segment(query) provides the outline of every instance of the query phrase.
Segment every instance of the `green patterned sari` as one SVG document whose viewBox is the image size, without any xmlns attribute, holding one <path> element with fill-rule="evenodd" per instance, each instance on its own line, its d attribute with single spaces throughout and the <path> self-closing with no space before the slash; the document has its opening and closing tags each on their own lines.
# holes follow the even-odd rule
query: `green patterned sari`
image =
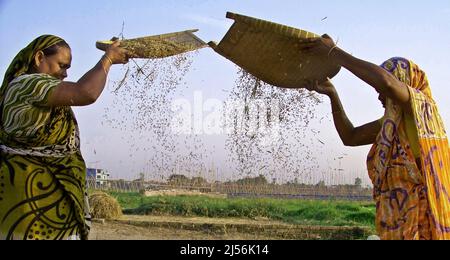
<svg viewBox="0 0 450 260">
<path fill-rule="evenodd" d="M 86 167 L 80 151 L 79 135 L 77 122 L 70 107 L 46 107 L 47 100 L 51 92 L 61 81 L 45 74 L 25 74 L 31 61 L 36 52 L 50 46 L 61 39 L 54 36 L 42 36 L 34 41 L 17 56 L 6 73 L 4 82 L 0 91 L 0 233 L 0 240 L 8 239 L 33 239 L 37 240 L 58 239 L 86 239 L 89 232 L 89 215 L 86 197 Z M 21 61 L 23 66 L 17 66 Z"/>
</svg>

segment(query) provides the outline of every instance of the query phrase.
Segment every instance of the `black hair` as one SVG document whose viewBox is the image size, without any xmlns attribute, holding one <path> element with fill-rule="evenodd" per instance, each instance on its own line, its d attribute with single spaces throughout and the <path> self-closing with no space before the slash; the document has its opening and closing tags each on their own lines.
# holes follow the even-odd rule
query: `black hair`
<svg viewBox="0 0 450 260">
<path fill-rule="evenodd" d="M 47 48 L 42 50 L 42 51 L 46 57 L 54 55 L 58 52 L 59 48 L 66 48 L 70 49 L 70 47 L 66 41 L 61 41 Z"/>
</svg>

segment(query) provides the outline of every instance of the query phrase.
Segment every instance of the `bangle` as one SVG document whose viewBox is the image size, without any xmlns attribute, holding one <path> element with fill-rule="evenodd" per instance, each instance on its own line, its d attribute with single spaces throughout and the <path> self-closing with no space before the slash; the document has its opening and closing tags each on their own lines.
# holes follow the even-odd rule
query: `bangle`
<svg viewBox="0 0 450 260">
<path fill-rule="evenodd" d="M 333 47 L 332 47 L 328 53 L 328 58 L 330 58 L 330 56 L 333 50 L 334 50 L 339 47 L 336 45 Z"/>
<path fill-rule="evenodd" d="M 101 63 L 103 70 L 104 71 L 106 76 L 108 75 L 108 71 L 110 70 L 106 69 L 103 59 L 102 58 Z"/>
<path fill-rule="evenodd" d="M 110 65 L 113 65 L 113 62 L 112 61 L 106 53 L 104 56 L 107 60 L 108 62 L 109 60 Z"/>
</svg>

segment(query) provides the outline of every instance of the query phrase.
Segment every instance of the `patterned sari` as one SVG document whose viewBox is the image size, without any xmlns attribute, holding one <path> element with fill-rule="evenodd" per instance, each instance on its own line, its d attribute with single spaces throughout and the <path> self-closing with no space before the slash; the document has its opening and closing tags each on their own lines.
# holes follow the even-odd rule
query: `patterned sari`
<svg viewBox="0 0 450 260">
<path fill-rule="evenodd" d="M 51 92 L 61 81 L 45 74 L 26 74 L 35 54 L 40 51 L 63 40 L 55 36 L 46 35 L 38 38 L 18 54 L 6 73 L 4 81 L 0 91 L 0 139 L 0 240 L 9 239 L 19 240 L 30 239 L 38 240 L 61 239 L 86 239 L 89 231 L 89 216 L 86 195 L 85 177 L 86 167 L 80 151 L 78 128 L 76 120 L 70 107 L 49 107 L 45 105 Z"/>
<path fill-rule="evenodd" d="M 391 100 L 387 100 L 386 109 L 382 129 L 376 141 L 369 154 L 367 164 L 370 177 L 374 185 L 374 197 L 377 204 L 376 227 L 381 238 L 387 240 L 414 240 L 423 239 L 446 240 L 450 239 L 450 158 L 448 141 L 443 122 L 433 99 L 426 75 L 415 63 L 402 58 L 394 58 L 385 62 L 382 67 L 394 75 L 409 87 L 411 112 L 407 112 Z"/>
</svg>

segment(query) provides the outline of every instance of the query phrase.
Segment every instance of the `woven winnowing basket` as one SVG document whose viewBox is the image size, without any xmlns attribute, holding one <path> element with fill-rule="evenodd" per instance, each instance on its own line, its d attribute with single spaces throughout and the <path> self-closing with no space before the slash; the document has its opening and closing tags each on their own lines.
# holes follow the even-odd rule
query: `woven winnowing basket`
<svg viewBox="0 0 450 260">
<path fill-rule="evenodd" d="M 142 58 L 146 59 L 163 58 L 172 56 L 196 50 L 206 47 L 208 45 L 194 34 L 199 30 L 191 30 L 172 33 L 143 37 L 139 38 L 122 40 L 120 46 L 128 50 L 131 57 L 134 58 Z M 104 50 L 114 42 L 110 41 L 98 41 L 96 44 L 97 48 Z"/>
<path fill-rule="evenodd" d="M 320 56 L 304 53 L 299 50 L 299 44 L 302 39 L 312 38 L 321 36 L 306 31 L 283 25 L 233 13 L 227 13 L 227 18 L 235 20 L 233 25 L 223 39 L 218 45 L 212 41 L 208 44 L 218 53 L 236 64 L 259 79 L 269 84 L 280 87 L 287 88 L 297 88 L 304 87 L 307 80 L 318 80 L 322 82 L 326 81 L 327 77 L 331 78 L 338 74 L 340 70 L 340 66 L 331 62 L 327 56 Z"/>
</svg>

